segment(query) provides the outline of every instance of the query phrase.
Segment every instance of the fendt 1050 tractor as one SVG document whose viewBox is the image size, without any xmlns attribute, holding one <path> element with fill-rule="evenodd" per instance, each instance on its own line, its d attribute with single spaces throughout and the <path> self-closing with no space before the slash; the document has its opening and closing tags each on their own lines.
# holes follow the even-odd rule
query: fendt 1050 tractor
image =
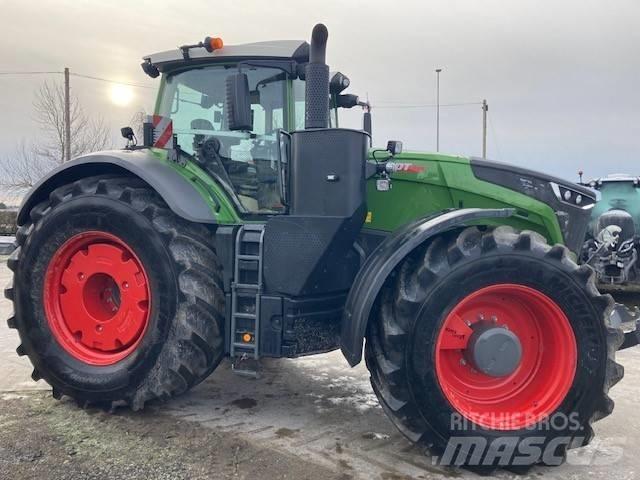
<svg viewBox="0 0 640 480">
<path fill-rule="evenodd" d="M 371 149 L 369 112 L 362 130 L 338 128 L 338 111 L 367 103 L 343 92 L 351 82 L 343 73 L 331 73 L 325 61 L 327 29 L 317 24 L 310 42 L 280 41 L 224 47 L 217 37 L 144 58 L 143 69 L 151 78 L 161 76 L 155 114 L 145 126 L 144 146 L 137 146 L 131 128 L 122 129 L 130 141 L 125 149 L 84 155 L 58 168 L 36 185 L 23 202 L 18 219 L 17 248 L 8 263 L 15 275 L 5 294 L 15 305 L 9 326 L 18 330 L 21 342 L 16 352 L 29 357 L 34 367 L 33 378 L 48 381 L 55 397 L 70 396 L 83 405 L 128 406 L 137 411 L 147 402 L 183 393 L 206 378 L 227 355 L 238 371 L 262 357 L 296 357 L 341 349 L 350 366 L 366 359 L 373 389 L 389 418 L 408 439 L 441 453 L 454 444 L 457 462 L 492 467 L 504 461 L 505 440 L 513 448 L 509 465 L 561 462 L 568 448 L 586 445 L 593 436 L 592 423 L 613 412 L 608 392 L 624 373 L 613 357 L 623 340 L 622 328 L 612 320 L 613 300 L 596 290 L 592 268 L 576 264 L 596 197 L 592 189 L 510 165 L 456 156 L 401 152 L 401 142 L 389 142 L 386 149 Z"/>
</svg>

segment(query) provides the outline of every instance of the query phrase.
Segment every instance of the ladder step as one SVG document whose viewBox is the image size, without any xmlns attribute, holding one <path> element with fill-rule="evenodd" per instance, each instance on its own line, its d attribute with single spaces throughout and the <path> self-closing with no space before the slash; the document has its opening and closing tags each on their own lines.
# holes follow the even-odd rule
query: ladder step
<svg viewBox="0 0 640 480">
<path fill-rule="evenodd" d="M 255 260 L 244 260 L 240 259 L 239 261 L 238 259 L 238 267 L 239 273 L 242 273 L 239 271 L 245 272 L 257 272 L 259 267 L 259 261 Z"/>
<path fill-rule="evenodd" d="M 244 224 L 243 227 L 244 231 L 254 231 L 261 232 L 264 228 L 264 224 L 260 223 L 254 223 L 256 224 L 249 223 L 248 224 Z"/>
<path fill-rule="evenodd" d="M 242 255 L 237 255 L 237 258 L 241 260 L 250 260 L 257 261 L 261 258 L 260 257 L 256 255 L 244 254 L 240 254 Z"/>
<path fill-rule="evenodd" d="M 254 343 L 250 343 L 234 342 L 233 345 L 237 348 L 245 348 L 251 350 L 255 350 L 256 346 L 256 344 Z"/>
<path fill-rule="evenodd" d="M 260 243 L 261 233 L 261 231 L 244 231 L 242 236 L 241 239 L 243 242 L 254 243 Z"/>
<path fill-rule="evenodd" d="M 250 319 L 255 319 L 256 317 L 256 315 L 252 313 L 236 312 L 234 312 L 233 315 L 234 316 L 237 318 Z"/>
<path fill-rule="evenodd" d="M 235 288 L 244 289 L 258 290 L 258 288 L 259 288 L 257 284 L 236 283 L 235 283 L 234 286 Z"/>
<path fill-rule="evenodd" d="M 233 373 L 242 376 L 252 378 L 260 378 L 260 365 L 258 360 L 247 358 L 237 357 L 232 361 L 232 365 L 231 365 Z"/>
</svg>

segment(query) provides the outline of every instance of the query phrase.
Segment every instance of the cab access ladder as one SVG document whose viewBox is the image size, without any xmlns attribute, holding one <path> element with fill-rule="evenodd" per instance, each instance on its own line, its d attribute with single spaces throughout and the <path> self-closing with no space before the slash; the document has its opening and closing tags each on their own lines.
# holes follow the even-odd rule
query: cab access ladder
<svg viewBox="0 0 640 480">
<path fill-rule="evenodd" d="M 260 327 L 260 303 L 262 289 L 263 252 L 264 224 L 247 224 L 240 227 L 237 233 L 235 244 L 234 277 L 231 287 L 231 320 L 230 357 L 259 359 Z"/>
</svg>

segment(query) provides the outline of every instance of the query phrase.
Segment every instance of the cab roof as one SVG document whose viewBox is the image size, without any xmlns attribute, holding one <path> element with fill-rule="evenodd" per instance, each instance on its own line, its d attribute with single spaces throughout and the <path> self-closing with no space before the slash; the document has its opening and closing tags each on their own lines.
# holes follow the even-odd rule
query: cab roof
<svg viewBox="0 0 640 480">
<path fill-rule="evenodd" d="M 144 61 L 153 65 L 161 72 L 186 63 L 206 63 L 213 61 L 235 60 L 252 58 L 267 59 L 292 59 L 299 63 L 304 63 L 308 61 L 309 45 L 306 41 L 296 40 L 281 40 L 277 41 L 258 42 L 236 45 L 226 45 L 209 53 L 202 47 L 191 48 L 188 52 L 188 59 L 184 57 L 183 52 L 180 48 L 152 54 L 143 57 Z"/>
</svg>

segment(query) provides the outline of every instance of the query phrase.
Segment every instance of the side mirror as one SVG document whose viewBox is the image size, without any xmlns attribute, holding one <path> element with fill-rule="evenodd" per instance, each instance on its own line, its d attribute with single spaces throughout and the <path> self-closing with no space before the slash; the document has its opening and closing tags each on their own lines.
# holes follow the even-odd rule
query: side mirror
<svg viewBox="0 0 640 480">
<path fill-rule="evenodd" d="M 252 122 L 251 101 L 247 75 L 243 73 L 230 74 L 226 79 L 226 92 L 225 107 L 228 130 L 235 131 L 239 130 L 244 131 L 248 131 L 252 130 Z"/>
<path fill-rule="evenodd" d="M 390 140 L 392 141 L 388 141 L 386 149 L 391 155 L 392 156 L 398 155 L 398 154 L 402 153 L 403 145 L 401 141 L 396 141 Z"/>
<path fill-rule="evenodd" d="M 348 108 L 346 109 L 352 108 L 359 104 L 359 96 L 352 94 L 344 94 L 336 96 L 336 103 L 337 107 L 342 108 Z"/>
</svg>

